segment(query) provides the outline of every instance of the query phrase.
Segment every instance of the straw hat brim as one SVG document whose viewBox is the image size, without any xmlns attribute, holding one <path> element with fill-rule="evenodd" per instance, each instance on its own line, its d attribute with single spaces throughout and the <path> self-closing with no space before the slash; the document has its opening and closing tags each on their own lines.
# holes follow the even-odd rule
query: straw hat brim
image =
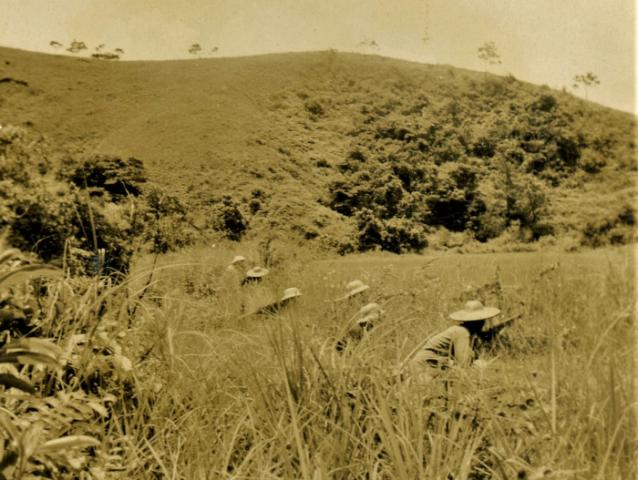
<svg viewBox="0 0 638 480">
<path fill-rule="evenodd" d="M 488 319 L 493 317 L 499 314 L 500 310 L 494 307 L 485 307 L 475 310 L 465 310 L 465 309 L 453 312 L 449 316 L 449 318 L 455 321 L 461 322 L 474 321 L 479 321 Z"/>
<path fill-rule="evenodd" d="M 345 300 L 350 298 L 371 288 L 367 285 L 363 285 L 361 286 L 356 288 L 347 294 L 341 297 L 337 298 L 337 301 Z"/>
<path fill-rule="evenodd" d="M 303 295 L 302 293 L 296 293 L 292 294 L 284 295 L 281 300 L 282 301 L 288 300 L 290 299 L 299 297 Z"/>
<path fill-rule="evenodd" d="M 357 320 L 357 324 L 360 324 L 373 323 L 379 320 L 380 316 L 383 312 L 378 312 L 380 313 L 370 313 L 361 318 L 361 319 Z"/>
<path fill-rule="evenodd" d="M 262 270 L 250 270 L 246 272 L 246 277 L 251 278 L 259 278 L 265 276 L 269 273 L 269 270 L 265 269 L 260 269 Z"/>
</svg>

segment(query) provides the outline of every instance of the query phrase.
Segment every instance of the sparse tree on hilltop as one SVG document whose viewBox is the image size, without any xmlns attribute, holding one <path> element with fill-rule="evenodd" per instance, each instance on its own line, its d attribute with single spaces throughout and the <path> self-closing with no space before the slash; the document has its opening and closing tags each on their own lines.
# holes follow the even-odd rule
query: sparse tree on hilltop
<svg viewBox="0 0 638 480">
<path fill-rule="evenodd" d="M 63 45 L 61 43 L 54 40 L 53 40 L 49 42 L 49 44 L 50 46 L 57 49 L 62 47 Z"/>
<path fill-rule="evenodd" d="M 598 86 L 600 82 L 597 76 L 591 72 L 587 72 L 586 74 L 582 74 L 574 76 L 574 81 L 573 86 L 576 90 L 578 88 L 580 83 L 584 87 L 585 91 L 585 98 L 588 99 L 588 87 Z"/>
<path fill-rule="evenodd" d="M 115 49 L 115 53 L 108 51 L 104 51 L 105 47 L 105 44 L 101 44 L 94 48 L 95 53 L 90 56 L 97 59 L 106 60 L 117 60 L 120 58 L 119 53 L 123 53 L 123 49 Z"/>
<path fill-rule="evenodd" d="M 188 52 L 193 55 L 196 55 L 200 53 L 202 49 L 201 45 L 198 43 L 194 43 L 189 47 Z"/>
<path fill-rule="evenodd" d="M 365 50 L 375 51 L 379 51 L 379 46 L 377 42 L 374 40 L 367 40 L 367 39 L 360 42 L 359 42 L 358 46 Z"/>
<path fill-rule="evenodd" d="M 485 73 L 487 73 L 487 70 L 490 65 L 502 64 L 501 59 L 496 46 L 494 42 L 485 42 L 482 46 L 478 48 L 478 58 L 485 63 Z"/>
<path fill-rule="evenodd" d="M 84 50 L 88 49 L 85 43 L 81 41 L 73 40 L 70 45 L 66 50 L 72 53 L 77 53 L 83 50 Z"/>
</svg>

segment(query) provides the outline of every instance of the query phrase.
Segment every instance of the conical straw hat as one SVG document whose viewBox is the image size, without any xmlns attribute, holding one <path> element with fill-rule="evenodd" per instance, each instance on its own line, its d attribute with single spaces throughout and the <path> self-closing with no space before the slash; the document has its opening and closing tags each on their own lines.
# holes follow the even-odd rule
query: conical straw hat
<svg viewBox="0 0 638 480">
<path fill-rule="evenodd" d="M 269 270 L 265 268 L 261 267 L 256 267 L 249 269 L 246 273 L 246 277 L 249 278 L 259 278 L 264 276 L 268 274 Z"/>
<path fill-rule="evenodd" d="M 338 301 L 347 299 L 371 288 L 360 280 L 353 280 L 346 285 L 347 294 L 337 299 Z"/>
<path fill-rule="evenodd" d="M 231 262 L 231 265 L 233 265 L 237 263 L 243 262 L 247 259 L 246 258 L 240 255 L 236 255 Z"/>
<path fill-rule="evenodd" d="M 377 320 L 381 315 L 385 313 L 379 304 L 373 302 L 365 305 L 359 310 L 359 315 L 360 317 L 357 321 L 358 324 L 366 323 Z"/>
<path fill-rule="evenodd" d="M 295 287 L 291 287 L 284 290 L 284 293 L 282 298 L 281 301 L 285 301 L 289 299 L 297 297 L 302 296 L 302 294 L 299 289 Z"/>
<path fill-rule="evenodd" d="M 485 307 L 479 300 L 473 300 L 466 302 L 464 309 L 453 312 L 448 316 L 453 320 L 458 322 L 477 321 L 492 318 L 500 313 L 500 309 L 493 307 Z"/>
</svg>

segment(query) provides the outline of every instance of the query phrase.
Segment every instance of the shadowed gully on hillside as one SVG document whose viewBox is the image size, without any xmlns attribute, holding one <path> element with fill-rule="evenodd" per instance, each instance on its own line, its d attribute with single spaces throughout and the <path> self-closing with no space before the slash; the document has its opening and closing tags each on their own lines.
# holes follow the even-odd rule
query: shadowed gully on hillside
<svg viewBox="0 0 638 480">
<path fill-rule="evenodd" d="M 634 141 L 632 116 L 586 102 L 571 95 L 515 80 L 444 66 L 424 65 L 374 56 L 328 52 L 282 54 L 240 58 L 150 62 L 111 62 L 0 49 L 0 77 L 12 80 L 0 84 L 0 123 L 25 124 L 47 136 L 54 148 L 79 153 L 109 153 L 141 159 L 152 180 L 173 190 L 188 206 L 195 223 L 206 229 L 212 206 L 225 194 L 238 201 L 253 233 L 282 229 L 343 251 L 379 247 L 393 251 L 420 250 L 437 231 L 458 232 L 481 242 L 505 235 L 523 241 L 571 235 L 579 245 L 629 242 L 634 219 L 631 209 Z"/>
</svg>

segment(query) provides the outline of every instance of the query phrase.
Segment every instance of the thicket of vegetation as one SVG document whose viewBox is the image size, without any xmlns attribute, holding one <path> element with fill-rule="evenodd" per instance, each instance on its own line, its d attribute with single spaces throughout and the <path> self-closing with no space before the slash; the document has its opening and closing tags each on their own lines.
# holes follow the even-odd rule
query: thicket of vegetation
<svg viewBox="0 0 638 480">
<path fill-rule="evenodd" d="M 330 182 L 327 204 L 342 215 L 355 218 L 358 226 L 357 249 L 364 250 L 377 246 L 392 251 L 420 250 L 427 246 L 427 233 L 441 227 L 451 232 L 466 232 L 469 237 L 484 243 L 514 229 L 518 241 L 531 242 L 547 235 L 565 235 L 566 227 L 556 223 L 550 203 L 553 198 L 579 185 L 633 170 L 633 140 L 629 131 L 622 132 L 622 125 L 595 125 L 564 95 L 560 101 L 549 91 L 526 92 L 514 78 L 503 78 L 477 82 L 467 96 L 460 96 L 458 91 L 448 88 L 446 101 L 431 101 L 424 95 L 412 99 L 409 94 L 362 106 L 362 121 L 349 132 L 354 147 L 338 166 L 339 178 Z M 583 224 L 578 226 L 580 241 L 584 245 L 627 242 L 633 239 L 634 214 L 630 203 L 621 203 L 605 225 Z M 615 229 L 614 238 L 604 238 L 604 229 Z"/>
<path fill-rule="evenodd" d="M 192 224 L 185 205 L 176 197 L 157 185 L 148 184 L 146 171 L 142 162 L 134 158 L 123 159 L 115 155 L 98 154 L 75 156 L 52 154 L 46 140 L 31 129 L 7 125 L 0 128 L 0 228 L 9 244 L 36 258 L 66 268 L 73 274 L 98 274 L 124 280 L 134 253 L 149 252 L 160 254 L 188 245 L 197 239 L 198 231 Z M 236 205 L 228 198 L 222 198 L 216 203 L 217 211 L 210 226 L 219 236 L 239 240 L 247 227 Z"/>
<path fill-rule="evenodd" d="M 276 231 L 320 248 L 343 252 L 380 248 L 391 251 L 456 248 L 466 251 L 492 251 L 553 246 L 564 249 L 623 243 L 632 239 L 636 172 L 634 162 L 634 118 L 557 90 L 483 72 L 473 72 L 442 65 L 423 65 L 380 57 L 332 52 L 303 53 L 236 59 L 203 59 L 197 62 L 107 63 L 1 49 L 3 112 L 0 122 L 32 126 L 52 140 L 52 147 L 90 151 L 93 144 L 121 148 L 122 158 L 141 158 L 152 184 L 169 189 L 189 219 L 184 228 L 165 220 L 164 226 L 193 239 L 265 237 Z M 489 66 L 492 45 L 483 46 Z"/>
<path fill-rule="evenodd" d="M 0 131 L 0 181 L 3 187 L 0 196 L 1 222 L 0 227 L 5 233 L 10 244 L 43 260 L 60 262 L 65 255 L 71 254 L 78 261 L 66 266 L 85 272 L 126 275 L 136 244 L 135 239 L 143 225 L 137 202 L 141 185 L 145 180 L 143 169 L 139 161 L 132 159 L 127 162 L 118 158 L 95 156 L 80 162 L 68 159 L 60 169 L 60 158 L 51 158 L 45 141 L 28 129 L 5 125 Z"/>
</svg>

